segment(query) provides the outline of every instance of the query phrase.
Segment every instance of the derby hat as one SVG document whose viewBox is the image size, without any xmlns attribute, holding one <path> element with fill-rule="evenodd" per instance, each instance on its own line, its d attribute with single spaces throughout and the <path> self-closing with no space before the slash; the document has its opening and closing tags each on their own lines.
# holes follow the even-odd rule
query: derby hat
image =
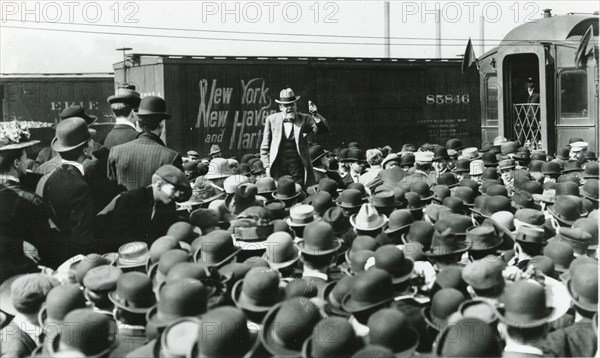
<svg viewBox="0 0 600 358">
<path fill-rule="evenodd" d="M 462 272 L 462 277 L 465 282 L 477 290 L 488 290 L 493 288 L 501 290 L 505 285 L 505 281 L 502 273 L 504 266 L 500 259 L 499 259 L 491 255 L 482 259 L 471 262 L 465 266 Z"/>
<path fill-rule="evenodd" d="M 495 169 L 498 164 L 497 155 L 493 152 L 487 152 L 482 155 L 482 159 L 484 163 L 484 167 L 487 168 Z"/>
<path fill-rule="evenodd" d="M 408 233 L 402 236 L 404 242 L 417 242 L 423 245 L 424 249 L 428 249 L 431 245 L 432 239 L 434 232 L 434 227 L 432 224 L 425 221 L 414 221 L 410 226 Z"/>
<path fill-rule="evenodd" d="M 547 154 L 545 152 L 541 151 L 536 151 L 531 154 L 531 159 L 532 161 L 537 160 L 545 162 L 547 158 Z"/>
<path fill-rule="evenodd" d="M 265 210 L 266 208 L 269 212 L 273 220 L 282 220 L 282 222 L 286 215 L 286 207 L 284 202 L 280 201 L 276 200 L 278 201 L 274 201 L 268 202 L 265 206 Z"/>
<path fill-rule="evenodd" d="M 256 185 L 249 183 L 244 183 L 239 185 L 238 185 L 235 191 L 235 194 L 228 196 L 225 200 L 225 204 L 228 209 L 233 213 L 237 215 L 249 208 L 255 206 L 261 206 L 261 202 L 257 201 L 256 196 L 258 192 Z"/>
<path fill-rule="evenodd" d="M 449 160 L 449 157 L 448 152 L 446 148 L 441 146 L 437 146 L 434 150 L 433 152 L 434 154 L 433 161 L 448 160 Z"/>
<path fill-rule="evenodd" d="M 448 187 L 449 188 L 451 188 L 455 187 L 459 185 L 458 181 L 456 177 L 453 173 L 447 172 L 439 175 L 437 181 L 439 186 L 440 185 L 444 185 Z"/>
<path fill-rule="evenodd" d="M 470 187 L 464 186 L 460 186 L 456 188 L 454 192 L 454 196 L 460 199 L 465 206 L 470 207 L 474 206 L 474 201 L 476 196 L 476 192 L 472 189 Z"/>
<path fill-rule="evenodd" d="M 532 181 L 527 182 L 522 185 L 521 190 L 528 192 L 533 195 L 536 194 L 542 195 L 543 191 L 543 185 L 539 182 L 534 180 L 530 180 Z"/>
<path fill-rule="evenodd" d="M 427 325 L 437 332 L 441 331 L 446 326 L 448 317 L 453 313 L 457 311 L 459 307 L 466 299 L 462 292 L 454 288 L 443 288 L 433 294 L 432 298 L 431 305 L 422 309 L 421 314 Z"/>
<path fill-rule="evenodd" d="M 156 304 L 156 297 L 152 289 L 152 283 L 149 277 L 139 272 L 130 272 L 122 274 L 117 283 L 115 291 L 110 292 L 108 296 L 112 303 L 118 308 L 131 313 L 145 314 L 152 306 Z"/>
<path fill-rule="evenodd" d="M 367 262 L 373 262 L 371 260 L 374 256 L 374 251 L 368 250 L 359 250 L 352 253 L 352 255 L 349 259 L 349 263 L 350 269 L 352 274 L 355 275 L 366 270 Z"/>
<path fill-rule="evenodd" d="M 467 240 L 472 244 L 469 250 L 474 251 L 479 251 L 495 249 L 501 245 L 503 241 L 502 238 L 497 235 L 493 227 L 485 226 L 480 226 L 476 227 L 473 227 L 467 230 L 466 234 Z"/>
<path fill-rule="evenodd" d="M 166 235 L 174 238 L 181 246 L 182 243 L 185 244 L 180 247 L 184 248 L 186 243 L 191 243 L 195 239 L 199 237 L 198 232 L 194 230 L 194 226 L 188 222 L 182 221 L 178 221 L 171 225 L 167 231 Z"/>
<path fill-rule="evenodd" d="M 294 103 L 300 99 L 301 97 L 295 95 L 293 90 L 292 89 L 288 87 L 289 88 L 282 89 L 279 94 L 279 99 L 275 99 L 275 102 L 279 104 L 289 104 Z"/>
<path fill-rule="evenodd" d="M 284 178 L 280 178 L 277 184 L 277 191 L 272 194 L 275 199 L 285 201 L 292 200 L 296 198 L 301 195 L 301 190 L 297 190 L 296 183 L 292 179 Z"/>
<path fill-rule="evenodd" d="M 500 195 L 496 195 L 492 196 L 489 196 L 486 202 L 486 210 L 483 214 L 483 216 L 488 217 L 497 212 L 502 211 L 506 211 L 513 212 L 514 208 L 512 207 L 511 200 L 507 197 Z"/>
<path fill-rule="evenodd" d="M 494 310 L 492 301 L 488 300 L 484 298 L 476 298 L 474 299 L 470 299 L 462 302 L 459 307 L 457 311 L 463 318 L 477 318 L 483 321 L 489 325 L 493 325 L 497 323 L 498 319 L 496 315 Z"/>
<path fill-rule="evenodd" d="M 598 162 L 588 162 L 586 165 L 583 175 L 584 180 L 585 179 L 599 179 L 599 169 Z"/>
<path fill-rule="evenodd" d="M 385 245 L 376 249 L 374 257 L 376 259 L 373 267 L 381 269 L 385 271 L 391 275 L 393 284 L 398 284 L 407 281 L 413 273 L 414 265 L 413 261 L 405 257 L 404 252 L 394 245 Z"/>
<path fill-rule="evenodd" d="M 174 237 L 170 236 L 162 236 L 154 241 L 150 249 L 150 257 L 146 264 L 148 272 L 153 263 L 154 264 L 158 263 L 162 255 L 168 251 L 177 249 L 182 248 Z"/>
<path fill-rule="evenodd" d="M 246 163 L 242 163 L 234 170 L 235 174 L 244 176 L 248 176 L 252 173 L 250 165 Z M 252 163 L 255 164 L 256 162 Z"/>
<path fill-rule="evenodd" d="M 518 190 L 513 193 L 512 200 L 516 209 L 528 208 L 531 209 L 535 207 L 535 203 L 532 195 L 528 192 L 522 190 Z"/>
<path fill-rule="evenodd" d="M 570 152 L 569 148 L 560 148 L 556 154 L 555 157 L 556 158 L 564 161 L 569 160 L 569 152 Z"/>
<path fill-rule="evenodd" d="M 552 241 L 547 244 L 544 248 L 543 252 L 544 256 L 548 257 L 553 261 L 555 270 L 561 273 L 567 272 L 571 263 L 575 258 L 573 248 L 568 244 L 563 242 L 557 241 Z"/>
<path fill-rule="evenodd" d="M 169 272 L 169 270 L 177 264 L 183 262 L 188 262 L 190 258 L 189 253 L 183 250 L 176 249 L 166 251 L 162 254 L 157 264 L 153 265 L 148 272 L 149 277 L 155 281 L 158 284 L 165 281 L 166 277 Z"/>
<path fill-rule="evenodd" d="M 515 224 L 519 226 L 523 225 L 527 226 L 531 226 L 540 227 L 545 224 L 545 219 L 544 214 L 540 211 L 533 209 L 527 208 L 517 210 L 514 216 Z"/>
<path fill-rule="evenodd" d="M 260 195 L 264 195 L 272 193 L 276 191 L 277 189 L 275 180 L 271 177 L 264 177 L 258 179 L 255 184 L 257 186 L 258 194 Z"/>
<path fill-rule="evenodd" d="M 349 162 L 366 162 L 366 159 L 365 154 L 363 150 L 358 148 L 350 148 L 348 151 L 347 158 L 342 161 Z"/>
<path fill-rule="evenodd" d="M 159 294 L 158 304 L 149 309 L 146 314 L 146 318 L 147 322 L 155 327 L 163 327 L 175 320 L 179 318 L 188 316 L 190 317 L 199 316 L 206 312 L 209 292 L 205 285 L 197 280 L 188 278 L 182 279 L 168 283 L 161 287 Z"/>
<path fill-rule="evenodd" d="M 423 202 L 418 194 L 414 192 L 405 192 L 405 198 L 407 202 L 407 208 L 415 217 L 415 219 L 420 219 L 422 216 L 423 210 L 427 204 Z"/>
<path fill-rule="evenodd" d="M 478 196 L 479 192 L 480 183 L 472 179 L 463 179 L 459 182 L 459 186 L 462 187 L 468 187 L 472 189 Z"/>
<path fill-rule="evenodd" d="M 138 107 L 141 101 L 141 97 L 140 93 L 136 92 L 134 88 L 122 87 L 118 87 L 114 95 L 112 95 L 107 98 L 107 102 L 110 104 L 119 103 L 126 103 L 130 104 L 135 107 Z"/>
<path fill-rule="evenodd" d="M 438 203 L 439 204 L 443 203 L 443 201 L 446 197 L 450 197 L 451 196 L 451 192 L 448 186 L 442 184 L 438 184 L 434 186 L 432 190 L 433 192 L 433 201 Z"/>
<path fill-rule="evenodd" d="M 156 340 L 156 345 L 160 347 L 161 355 L 167 357 L 184 357 L 191 352 L 194 352 L 194 348 L 202 322 L 198 317 L 184 317 L 174 321 L 163 329 L 165 330 L 160 334 L 160 338 Z"/>
<path fill-rule="evenodd" d="M 317 192 L 305 199 L 303 203 L 312 206 L 318 215 L 321 216 L 325 213 L 326 210 L 330 208 L 334 205 L 332 196 L 327 192 Z"/>
<path fill-rule="evenodd" d="M 572 227 L 574 228 L 578 228 L 586 232 L 591 235 L 591 238 L 589 248 L 595 250 L 598 245 L 598 220 L 588 217 L 586 218 L 581 218 L 576 221 L 575 222 Z"/>
<path fill-rule="evenodd" d="M 580 216 L 577 202 L 571 198 L 567 196 L 560 196 L 555 199 L 555 204 L 551 206 L 547 209 L 553 217 L 560 222 L 572 225 Z"/>
<path fill-rule="evenodd" d="M 369 317 L 367 324 L 369 328 L 368 338 L 369 344 L 379 345 L 390 349 L 398 357 L 411 357 L 416 350 L 419 343 L 419 336 L 417 332 L 414 328 L 414 322 L 411 322 L 409 316 L 395 308 L 385 308 L 376 312 Z"/>
<path fill-rule="evenodd" d="M 38 315 L 39 325 L 43 327 L 47 320 L 54 322 L 62 322 L 68 313 L 76 309 L 87 307 L 85 297 L 79 285 L 75 284 L 57 285 L 49 291 L 44 304 Z"/>
<path fill-rule="evenodd" d="M 453 234 L 460 236 L 463 238 L 465 237 L 467 231 L 473 224 L 470 218 L 464 215 L 452 214 L 444 217 L 437 221 L 434 226 L 435 230 L 441 233 L 447 229 L 450 228 Z"/>
<path fill-rule="evenodd" d="M 79 147 L 87 143 L 92 137 L 88 125 L 84 119 L 79 117 L 71 117 L 58 123 L 56 127 L 56 134 L 51 143 L 51 146 L 53 150 L 60 153 L 69 151 Z"/>
<path fill-rule="evenodd" d="M 104 314 L 98 313 L 88 309 L 76 309 L 68 314 L 65 318 L 65 324 L 71 328 L 49 338 L 46 346 L 51 357 L 75 357 L 79 354 L 86 357 L 93 358 L 105 357 L 119 345 L 116 323 L 113 319 Z"/>
<path fill-rule="evenodd" d="M 448 150 L 459 151 L 457 150 L 462 150 L 464 147 L 462 143 L 459 139 L 455 138 L 451 138 L 453 139 L 449 139 L 446 143 L 445 146 Z"/>
<path fill-rule="evenodd" d="M 587 179 L 583 186 L 579 188 L 580 194 L 584 197 L 598 204 L 599 198 L 599 181 L 596 179 Z"/>
<path fill-rule="evenodd" d="M 285 295 L 286 299 L 297 297 L 316 298 L 318 295 L 319 288 L 316 281 L 312 279 L 296 278 L 289 281 L 285 287 Z"/>
<path fill-rule="evenodd" d="M 507 188 L 503 185 L 499 184 L 492 184 L 487 187 L 487 188 L 485 192 L 486 195 L 491 197 L 494 196 L 503 196 L 508 198 L 509 197 Z"/>
<path fill-rule="evenodd" d="M 456 166 L 453 170 L 453 172 L 458 173 L 469 173 L 470 171 L 470 161 L 469 159 L 461 158 L 456 161 Z"/>
<path fill-rule="evenodd" d="M 227 178 L 233 174 L 229 166 L 228 160 L 224 158 L 214 158 L 209 162 L 208 172 L 205 176 L 206 179 L 216 179 Z"/>
<path fill-rule="evenodd" d="M 321 320 L 314 328 L 311 336 L 304 343 L 302 350 L 302 357 L 307 358 L 344 357 L 349 356 L 357 350 L 361 345 L 355 334 L 352 326 L 347 319 L 339 317 L 329 317 Z M 330 339 L 328 332 L 335 332 L 335 339 Z"/>
<path fill-rule="evenodd" d="M 410 211 L 404 209 L 400 209 L 395 211 L 390 215 L 388 223 L 388 227 L 383 231 L 387 234 L 391 234 L 396 232 L 402 229 L 408 228 L 415 220 Z"/>
<path fill-rule="evenodd" d="M 564 163 L 564 165 L 562 171 L 563 174 L 567 173 L 580 172 L 585 170 L 581 168 L 581 163 L 577 160 L 569 160 Z"/>
<path fill-rule="evenodd" d="M 331 254 L 337 252 L 341 245 L 341 243 L 334 235 L 333 229 L 330 224 L 323 222 L 313 222 L 306 226 L 304 230 L 304 240 L 299 243 L 299 246 L 302 253 L 313 256 L 322 256 Z"/>
<path fill-rule="evenodd" d="M 259 267 L 255 267 L 248 272 L 243 279 L 235 283 L 232 290 L 232 300 L 238 308 L 251 312 L 266 312 L 273 306 L 284 299 L 285 295 L 285 290 L 280 285 L 280 277 L 277 271 L 269 268 Z"/>
<path fill-rule="evenodd" d="M 310 205 L 302 204 L 290 208 L 290 216 L 285 219 L 286 223 L 291 227 L 303 227 L 311 223 L 318 221 L 320 218 L 315 211 L 314 207 Z"/>
<path fill-rule="evenodd" d="M 410 191 L 418 194 L 421 200 L 423 201 L 427 201 L 432 199 L 433 197 L 433 193 L 428 184 L 424 182 L 420 181 L 418 181 L 410 184 Z"/>
<path fill-rule="evenodd" d="M 532 266 L 543 274 L 548 277 L 556 277 L 556 272 L 554 263 L 552 259 L 546 256 L 538 255 L 533 257 L 529 260 L 527 264 Z"/>
<path fill-rule="evenodd" d="M 251 169 L 251 173 L 255 175 L 259 175 L 265 173 L 266 171 L 262 162 L 263 161 L 258 160 L 252 164 Z"/>
<path fill-rule="evenodd" d="M 449 197 L 444 199 L 444 205 L 434 204 L 430 204 L 425 208 L 424 213 L 425 217 L 432 223 L 434 223 L 442 217 L 452 212 L 457 213 L 462 212 L 462 202 L 458 199 L 454 197 Z"/>
<path fill-rule="evenodd" d="M 473 207 L 469 207 L 470 211 L 476 214 L 482 215 L 482 217 L 485 212 L 487 212 L 487 201 L 489 197 L 486 195 L 480 195 L 475 198 Z"/>
<path fill-rule="evenodd" d="M 413 166 L 415 163 L 415 155 L 412 153 L 405 153 L 401 155 L 399 165 L 402 167 L 409 166 Z"/>
<path fill-rule="evenodd" d="M 116 267 L 108 265 L 102 265 L 93 268 L 88 271 L 84 277 L 83 281 L 84 293 L 89 301 L 94 301 L 94 297 L 99 299 L 103 296 L 106 296 L 109 292 L 115 289 L 119 277 L 123 274 L 122 270 Z"/>
<path fill-rule="evenodd" d="M 327 223 L 331 225 L 333 229 L 334 233 L 337 237 L 341 237 L 345 232 L 347 232 L 350 227 L 350 225 L 347 219 L 344 215 L 343 209 L 339 207 L 332 207 L 327 210 L 322 217 L 322 221 Z"/>
<path fill-rule="evenodd" d="M 354 284 L 350 292 L 344 296 L 341 303 L 344 310 L 352 314 L 356 314 L 378 307 L 382 307 L 392 301 L 394 298 L 393 284 L 391 275 L 385 271 L 378 268 L 373 268 L 357 274 Z"/>
<path fill-rule="evenodd" d="M 440 333 L 435 342 L 435 355 L 438 357 L 491 357 L 502 356 L 502 343 L 495 329 L 484 321 L 478 318 L 460 318 L 455 322 L 446 326 Z M 466 332 L 470 332 L 467 336 Z"/>
<path fill-rule="evenodd" d="M 246 355 L 252 348 L 253 339 L 248 327 L 248 323 L 245 315 L 241 310 L 231 307 L 219 307 L 209 311 L 203 316 L 198 331 L 191 330 L 198 333 L 197 341 L 193 352 L 186 356 L 201 357 L 241 357 Z"/>
<path fill-rule="evenodd" d="M 448 228 L 441 232 L 434 230 L 431 246 L 428 250 L 424 251 L 424 255 L 431 257 L 440 257 L 462 253 L 467 251 L 470 247 L 469 243 L 459 236 L 454 233 L 452 229 Z"/>
<path fill-rule="evenodd" d="M 263 328 L 260 334 L 260 339 L 262 344 L 269 354 L 279 357 L 299 357 L 304 342 L 309 336 L 321 318 L 317 306 L 307 298 L 303 297 L 296 297 L 285 301 L 273 307 L 265 316 L 263 320 Z"/>
<path fill-rule="evenodd" d="M 515 153 L 517 153 L 520 147 L 518 142 L 508 142 L 501 145 L 501 154 L 504 155 Z"/>
<path fill-rule="evenodd" d="M 568 227 L 557 229 L 557 233 L 553 241 L 557 241 L 566 243 L 570 245 L 573 249 L 575 253 L 580 254 L 586 254 L 592 238 L 590 234 L 583 230 L 578 228 Z"/>
<path fill-rule="evenodd" d="M 340 195 L 336 202 L 336 205 L 342 208 L 347 209 L 352 209 L 356 208 L 361 207 L 362 203 L 362 193 L 355 189 L 345 189 Z"/>
<path fill-rule="evenodd" d="M 531 174 L 532 173 L 537 172 L 541 173 L 542 172 L 542 168 L 544 161 L 538 160 L 533 160 L 529 163 L 528 168 Z"/>
<path fill-rule="evenodd" d="M 300 256 L 300 250 L 294 243 L 292 236 L 286 232 L 273 232 L 267 239 L 265 243 L 266 251 L 263 257 L 267 260 L 271 268 L 278 270 L 292 266 L 297 262 Z"/>
<path fill-rule="evenodd" d="M 147 119 L 150 120 L 157 120 L 170 119 L 171 115 L 166 112 L 166 103 L 164 99 L 160 97 L 156 96 L 147 96 L 142 98 L 137 109 L 134 109 L 134 111 L 142 121 Z"/>
<path fill-rule="evenodd" d="M 393 191 L 384 191 L 376 194 L 372 196 L 372 203 L 375 208 L 380 209 L 393 209 L 396 207 L 395 196 Z"/>
<path fill-rule="evenodd" d="M 502 300 L 505 306 L 496 308 L 497 314 L 502 322 L 511 327 L 533 327 L 540 326 L 548 322 L 552 316 L 554 308 L 546 305 L 547 300 L 546 295 L 547 294 L 543 286 L 536 282 L 529 280 L 521 280 L 506 286 Z"/>
<path fill-rule="evenodd" d="M 328 317 L 332 315 L 347 318 L 351 315 L 342 309 L 341 302 L 344 296 L 349 293 L 354 284 L 355 276 L 344 276 L 338 281 L 331 281 L 319 291 L 319 296 L 325 303 L 322 312 L 321 312 L 323 316 Z"/>
<path fill-rule="evenodd" d="M 85 120 L 87 126 L 91 125 L 97 121 L 97 117 L 92 115 L 85 114 L 85 109 L 80 105 L 75 105 L 66 108 L 59 113 L 59 116 L 62 122 L 66 119 L 77 117 Z"/>
<path fill-rule="evenodd" d="M 561 168 L 559 164 L 555 162 L 545 162 L 542 164 L 541 171 L 543 175 L 557 176 L 561 174 Z"/>
<path fill-rule="evenodd" d="M 235 246 L 233 238 L 230 232 L 222 230 L 216 230 L 209 233 L 202 238 L 202 243 L 201 247 L 194 255 L 194 261 L 212 266 L 221 267 L 234 259 L 241 250 L 241 248 Z"/>
<path fill-rule="evenodd" d="M 322 146 L 318 145 L 314 145 L 309 148 L 309 157 L 311 158 L 311 162 L 313 162 L 313 163 L 318 160 L 325 155 L 325 152 Z"/>
<path fill-rule="evenodd" d="M 591 264 L 584 264 L 577 267 L 574 271 L 573 276 L 566 280 L 565 284 L 573 302 L 578 307 L 589 312 L 598 312 L 598 269 L 597 265 Z"/>
<path fill-rule="evenodd" d="M 578 184 L 573 183 L 573 182 L 568 181 L 566 182 L 557 182 L 555 186 L 555 194 L 557 197 L 563 195 L 568 195 L 579 196 L 579 189 Z"/>
<path fill-rule="evenodd" d="M 145 266 L 150 257 L 148 246 L 145 242 L 130 242 L 119 247 L 118 252 L 118 257 L 116 261 L 117 268 L 125 269 L 130 269 L 138 267 Z"/>
<path fill-rule="evenodd" d="M 357 214 L 353 214 L 350 218 L 350 224 L 355 228 L 359 230 L 365 231 L 369 231 L 376 230 L 384 226 L 387 222 L 387 217 L 382 214 L 380 215 L 372 204 L 363 204 L 361 208 Z"/>
<path fill-rule="evenodd" d="M 352 245 L 350 249 L 346 251 L 346 262 L 350 263 L 350 261 L 352 258 L 353 254 L 357 252 L 362 250 L 375 251 L 381 245 L 375 239 L 370 236 L 364 235 L 359 235 L 352 241 Z"/>
</svg>

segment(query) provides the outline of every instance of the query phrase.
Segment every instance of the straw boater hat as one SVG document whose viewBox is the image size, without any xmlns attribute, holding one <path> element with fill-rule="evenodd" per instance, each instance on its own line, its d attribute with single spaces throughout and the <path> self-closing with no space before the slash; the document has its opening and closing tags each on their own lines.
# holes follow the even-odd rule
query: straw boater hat
<svg viewBox="0 0 600 358">
<path fill-rule="evenodd" d="M 28 128 L 24 124 L 17 121 L 13 121 L 9 122 L 4 122 L 0 123 L 0 151 L 4 151 L 20 149 L 35 145 L 40 142 L 37 140 L 30 140 L 30 134 Z"/>
</svg>

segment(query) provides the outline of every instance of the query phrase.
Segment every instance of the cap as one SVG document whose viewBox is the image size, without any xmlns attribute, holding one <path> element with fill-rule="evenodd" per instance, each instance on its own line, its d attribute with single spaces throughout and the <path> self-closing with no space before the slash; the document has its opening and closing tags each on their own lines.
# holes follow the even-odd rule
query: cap
<svg viewBox="0 0 600 358">
<path fill-rule="evenodd" d="M 172 165 L 164 165 L 156 170 L 155 174 L 161 177 L 162 179 L 175 186 L 185 188 L 190 188 L 190 184 L 185 175 L 181 170 Z"/>
</svg>

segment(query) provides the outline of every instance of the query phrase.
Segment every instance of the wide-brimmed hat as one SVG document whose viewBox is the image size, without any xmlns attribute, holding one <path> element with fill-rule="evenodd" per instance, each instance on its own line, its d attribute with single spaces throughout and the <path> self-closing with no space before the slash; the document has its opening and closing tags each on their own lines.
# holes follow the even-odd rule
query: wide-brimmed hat
<svg viewBox="0 0 600 358">
<path fill-rule="evenodd" d="M 188 316 L 193 317 L 197 317 L 206 312 L 207 308 L 208 296 L 209 291 L 203 283 L 194 279 L 188 278 L 170 282 L 161 287 L 159 294 L 158 304 L 149 309 L 146 314 L 146 321 L 154 327 L 162 327 L 179 318 Z"/>
<path fill-rule="evenodd" d="M 271 268 L 278 270 L 286 268 L 291 266 L 298 262 L 301 252 L 297 246 L 296 246 L 292 237 L 288 232 L 273 232 L 267 239 L 264 245 L 266 249 L 264 256 Z"/>
<path fill-rule="evenodd" d="M 363 204 L 361 208 L 357 214 L 353 214 L 350 218 L 350 224 L 355 228 L 359 230 L 365 231 L 369 231 L 376 230 L 384 226 L 387 222 L 387 218 L 384 214 L 379 214 L 375 208 L 372 204 Z"/>
<path fill-rule="evenodd" d="M 87 143 L 92 137 L 92 135 L 85 120 L 79 117 L 72 117 L 59 122 L 56 128 L 56 134 L 51 143 L 52 149 L 57 152 L 66 152 L 79 147 Z"/>
<path fill-rule="evenodd" d="M 115 291 L 110 292 L 108 296 L 112 303 L 118 308 L 131 313 L 145 314 L 152 306 L 156 304 L 156 296 L 152 290 L 152 283 L 149 277 L 139 272 L 129 272 L 122 275 L 117 282 L 117 285 Z"/>
<path fill-rule="evenodd" d="M 311 223 L 304 228 L 304 240 L 299 243 L 300 250 L 304 254 L 315 256 L 322 256 L 331 254 L 337 251 L 341 247 L 341 242 L 335 237 L 332 226 L 325 222 L 320 221 Z"/>
<path fill-rule="evenodd" d="M 422 309 L 421 314 L 426 324 L 434 330 L 438 332 L 442 330 L 446 326 L 448 317 L 453 313 L 457 311 L 459 306 L 464 302 L 466 298 L 462 292 L 454 288 L 443 288 L 434 293 L 432 298 L 431 305 Z"/>
<path fill-rule="evenodd" d="M 171 115 L 166 112 L 166 103 L 164 99 L 160 97 L 156 96 L 147 96 L 142 98 L 138 108 L 133 110 L 141 120 L 149 119 L 147 120 L 157 120 L 170 119 Z"/>
<path fill-rule="evenodd" d="M 393 284 L 398 284 L 407 281 L 413 273 L 414 265 L 413 261 L 405 257 L 404 252 L 394 245 L 385 245 L 378 248 L 377 249 L 374 254 L 375 262 L 373 267 L 381 269 L 389 273 L 392 277 Z"/>
<path fill-rule="evenodd" d="M 209 155 L 211 155 L 216 154 L 221 152 L 220 146 L 216 144 L 212 144 L 209 151 Z"/>
<path fill-rule="evenodd" d="M 367 324 L 369 329 L 368 338 L 369 344 L 379 345 L 388 348 L 393 352 L 395 357 L 411 357 L 416 350 L 419 344 L 419 336 L 414 327 L 415 322 L 411 322 L 411 317 L 395 308 L 385 308 L 376 312 L 369 317 Z"/>
<path fill-rule="evenodd" d="M 107 98 L 107 102 L 110 104 L 117 103 L 126 103 L 130 104 L 134 107 L 138 107 L 141 101 L 141 97 L 140 93 L 136 92 L 135 88 L 119 87 L 115 93 Z"/>
<path fill-rule="evenodd" d="M 259 267 L 254 267 L 245 275 L 244 279 L 237 281 L 233 287 L 231 295 L 233 301 L 238 308 L 251 312 L 265 312 L 278 303 L 283 300 L 285 296 L 285 292 L 284 288 L 280 286 L 280 277 L 277 271 L 269 268 Z"/>
<path fill-rule="evenodd" d="M 472 244 L 469 250 L 474 251 L 478 251 L 489 250 L 494 249 L 500 246 L 503 242 L 502 238 L 497 235 L 493 227 L 485 226 L 480 226 L 476 227 L 473 227 L 467 230 L 467 235 L 466 233 L 467 240 Z"/>
<path fill-rule="evenodd" d="M 263 328 L 260 334 L 260 340 L 264 347 L 270 355 L 281 357 L 296 357 L 300 356 L 304 341 L 310 336 L 313 329 L 321 318 L 317 306 L 307 298 L 303 297 L 296 297 L 285 301 L 271 308 L 265 316 L 262 323 Z"/>
<path fill-rule="evenodd" d="M 452 229 L 448 228 L 442 232 L 435 230 L 433 236 L 430 248 L 423 253 L 427 256 L 434 257 L 438 257 L 452 255 L 462 253 L 468 250 L 471 246 L 463 238 L 455 234 Z"/>
<path fill-rule="evenodd" d="M 352 314 L 356 314 L 377 307 L 381 307 L 394 299 L 393 283 L 391 275 L 385 271 L 378 268 L 374 268 L 357 274 L 356 279 L 350 292 L 343 297 L 341 304 L 343 309 Z"/>
<path fill-rule="evenodd" d="M 297 101 L 301 98 L 300 96 L 296 96 L 294 92 L 291 88 L 287 87 L 289 88 L 282 89 L 279 94 L 279 99 L 275 99 L 275 102 L 279 104 L 289 104 L 293 103 Z"/>
<path fill-rule="evenodd" d="M 496 308 L 497 315 L 503 323 L 511 327 L 537 327 L 549 322 L 555 308 L 547 306 L 547 301 L 546 292 L 543 286 L 536 282 L 529 280 L 521 280 L 506 286 L 502 300 L 503 306 Z"/>
<path fill-rule="evenodd" d="M 145 266 L 150 257 L 148 246 L 145 242 L 130 242 L 119 247 L 118 252 L 118 257 L 116 261 L 117 267 L 124 269 L 129 269 L 138 267 Z"/>
<path fill-rule="evenodd" d="M 574 304 L 578 307 L 589 312 L 598 312 L 598 269 L 597 265 L 591 264 L 584 264 L 574 269 L 574 275 L 566 280 L 565 285 Z"/>
<path fill-rule="evenodd" d="M 300 196 L 302 192 L 296 187 L 296 183 L 292 180 L 287 178 L 281 178 L 277 184 L 277 191 L 272 194 L 275 199 L 285 201 L 294 199 Z"/>
<path fill-rule="evenodd" d="M 206 179 L 217 179 L 226 178 L 233 175 L 229 166 L 228 160 L 224 158 L 215 158 L 210 161 L 209 165 L 208 172 L 205 176 Z"/>
<path fill-rule="evenodd" d="M 194 261 L 212 266 L 220 267 L 234 259 L 241 250 L 241 248 L 235 246 L 232 235 L 229 231 L 221 230 L 215 230 L 202 237 L 202 241 L 201 248 L 194 253 Z"/>
<path fill-rule="evenodd" d="M 325 357 L 336 357 L 349 356 L 355 352 L 363 343 L 357 338 L 352 326 L 347 319 L 339 317 L 330 317 L 321 320 L 314 328 L 311 336 L 304 343 L 302 349 L 302 358 Z M 334 331 L 336 339 L 328 339 L 328 332 Z"/>
<path fill-rule="evenodd" d="M 290 216 L 285 219 L 286 223 L 291 227 L 302 227 L 319 220 L 320 218 L 315 211 L 314 207 L 310 205 L 302 204 L 290 208 Z"/>
</svg>

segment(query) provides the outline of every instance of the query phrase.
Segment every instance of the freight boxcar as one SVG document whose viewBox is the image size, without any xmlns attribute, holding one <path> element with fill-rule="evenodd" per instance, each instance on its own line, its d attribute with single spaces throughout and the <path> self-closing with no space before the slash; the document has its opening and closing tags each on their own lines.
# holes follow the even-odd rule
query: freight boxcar
<svg viewBox="0 0 600 358">
<path fill-rule="evenodd" d="M 387 145 L 398 151 L 403 143 L 443 143 L 452 136 L 461 139 L 465 145 L 480 146 L 479 74 L 475 73 L 461 74 L 461 60 L 326 58 L 249 58 L 174 56 L 130 54 L 125 68 L 122 62 L 114 65 L 116 85 L 125 82 L 133 84 L 144 95 L 157 95 L 165 98 L 172 120 L 167 121 L 166 140 L 168 146 L 182 152 L 192 148 L 206 154 L 212 144 L 219 144 L 226 156 L 257 152 L 261 142 L 265 118 L 279 109 L 275 101 L 281 89 L 290 86 L 301 96 L 299 111 L 307 113 L 309 99 L 317 105 L 320 113 L 330 122 L 330 132 L 315 139 L 329 150 L 357 140 L 363 148 Z"/>
<path fill-rule="evenodd" d="M 53 125 L 59 121 L 59 113 L 65 108 L 72 105 L 82 105 L 89 114 L 96 116 L 98 120 L 93 126 L 98 132 L 96 140 L 101 141 L 112 127 L 114 120 L 110 106 L 106 101 L 107 97 L 114 93 L 114 81 L 112 73 L 102 74 L 30 75 L 4 75 L 0 76 L 1 109 L 3 121 L 17 120 L 26 122 L 30 125 L 33 138 L 43 141 L 34 147 L 30 156 L 49 144 L 54 135 Z"/>
</svg>

